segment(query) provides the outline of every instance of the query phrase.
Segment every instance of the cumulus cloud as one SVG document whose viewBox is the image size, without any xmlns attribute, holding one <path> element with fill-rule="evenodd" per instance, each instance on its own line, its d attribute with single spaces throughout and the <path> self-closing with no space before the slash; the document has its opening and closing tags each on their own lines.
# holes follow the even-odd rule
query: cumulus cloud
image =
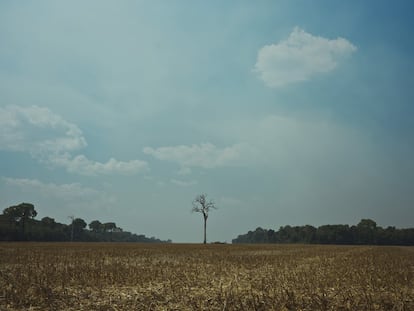
<svg viewBox="0 0 414 311">
<path fill-rule="evenodd" d="M 115 174 L 133 174 L 148 170 L 148 164 L 144 161 L 139 160 L 121 161 L 111 158 L 105 163 L 89 160 L 86 156 L 73 153 L 87 146 L 86 140 L 78 126 L 65 120 L 60 116 L 54 113 L 47 108 L 35 106 L 26 107 L 14 106 L 8 106 L 4 108 L 0 108 L 0 150 L 28 152 L 35 158 L 49 165 L 64 167 L 67 171 L 84 175 Z"/>
<path fill-rule="evenodd" d="M 144 148 L 143 152 L 159 160 L 178 164 L 180 168 L 177 174 L 181 176 L 189 175 L 192 169 L 199 168 L 208 169 L 226 167 L 247 167 L 268 170 L 276 170 L 290 176 L 297 174 L 301 175 L 310 172 L 324 172 L 328 175 L 332 172 L 342 171 L 342 167 L 344 167 L 343 177 L 347 175 L 347 171 L 362 172 L 367 163 L 361 159 L 368 159 L 373 156 L 374 147 L 368 137 L 356 129 L 348 127 L 323 119 L 296 118 L 283 115 L 269 115 L 257 121 L 244 126 L 233 140 L 242 142 L 221 148 L 211 143 L 207 143 L 188 145 L 166 146 L 157 148 L 148 147 Z"/>
<path fill-rule="evenodd" d="M 50 158 L 50 162 L 58 166 L 64 167 L 70 172 L 78 173 L 79 174 L 92 176 L 102 174 L 110 174 L 115 173 L 129 175 L 142 172 L 148 170 L 148 163 L 144 161 L 139 160 L 123 161 L 119 161 L 113 158 L 110 159 L 105 163 L 98 162 L 90 160 L 83 155 L 72 157 L 67 154 L 65 155 L 60 155 Z"/>
<path fill-rule="evenodd" d="M 87 146 L 86 140 L 83 136 L 82 132 L 76 125 L 65 120 L 48 109 L 43 107 L 34 106 L 28 107 L 12 106 L 8 106 L 4 108 L 0 107 L 0 149 L 4 150 L 19 151 L 26 151 L 36 155 L 61 152 L 74 151 Z"/>
<path fill-rule="evenodd" d="M 152 156 L 160 160 L 178 163 L 181 167 L 185 168 L 198 167 L 207 169 L 232 165 L 237 164 L 242 157 L 242 155 L 245 151 L 245 144 L 237 144 L 223 148 L 219 148 L 210 143 L 201 143 L 203 144 L 184 145 L 161 147 L 155 149 L 150 147 L 145 147 L 143 152 Z M 188 169 L 182 170 L 188 172 Z"/>
<path fill-rule="evenodd" d="M 101 195 L 101 193 L 94 189 L 83 187 L 80 183 L 62 184 L 59 185 L 54 183 L 44 183 L 36 179 L 18 178 L 11 178 L 3 177 L 4 182 L 8 185 L 15 186 L 25 190 L 34 191 L 45 197 L 52 197 L 65 200 L 64 201 L 82 198 L 95 197 Z"/>
<path fill-rule="evenodd" d="M 357 47 L 349 41 L 343 38 L 329 39 L 308 33 L 298 27 L 295 27 L 288 38 L 278 43 L 264 46 L 259 50 L 254 70 L 264 82 L 268 86 L 273 88 L 282 87 L 291 83 L 308 80 L 314 75 L 329 72 L 336 68 L 341 58 L 351 54 L 356 51 Z"/>
</svg>

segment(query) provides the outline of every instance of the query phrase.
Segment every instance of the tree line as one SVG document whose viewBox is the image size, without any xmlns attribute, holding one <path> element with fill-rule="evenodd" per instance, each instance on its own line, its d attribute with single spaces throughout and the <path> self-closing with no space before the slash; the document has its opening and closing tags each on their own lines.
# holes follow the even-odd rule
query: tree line
<svg viewBox="0 0 414 311">
<path fill-rule="evenodd" d="M 243 234 L 232 240 L 232 243 L 293 243 L 316 244 L 338 244 L 361 245 L 414 245 L 414 228 L 400 229 L 391 226 L 384 228 L 377 226 L 376 222 L 370 219 L 362 219 L 356 226 L 342 225 L 323 225 L 316 228 L 310 225 L 300 226 L 281 226 L 278 231 L 270 229 L 263 229 L 259 227 L 256 230 Z"/>
<path fill-rule="evenodd" d="M 36 220 L 37 212 L 33 204 L 29 203 L 22 203 L 4 209 L 2 214 L 0 214 L 0 241 L 70 241 L 93 242 L 130 242 L 153 243 L 170 243 L 172 240 L 163 241 L 154 237 L 147 237 L 144 235 L 138 235 L 124 230 L 117 226 L 115 222 L 107 222 L 103 223 L 98 220 L 94 220 L 88 224 L 81 218 L 70 217 L 70 224 L 57 223 L 55 219 L 47 216 L 39 220 Z"/>
</svg>

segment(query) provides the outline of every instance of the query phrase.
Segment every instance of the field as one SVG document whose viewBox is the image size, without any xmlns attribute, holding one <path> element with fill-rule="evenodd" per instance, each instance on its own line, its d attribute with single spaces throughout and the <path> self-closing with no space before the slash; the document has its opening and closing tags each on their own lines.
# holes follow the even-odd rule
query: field
<svg viewBox="0 0 414 311">
<path fill-rule="evenodd" d="M 0 247 L 0 310 L 414 310 L 414 247 L 331 246 L 303 245 L 207 245 L 161 244 L 35 243 L 2 243 Z"/>
</svg>

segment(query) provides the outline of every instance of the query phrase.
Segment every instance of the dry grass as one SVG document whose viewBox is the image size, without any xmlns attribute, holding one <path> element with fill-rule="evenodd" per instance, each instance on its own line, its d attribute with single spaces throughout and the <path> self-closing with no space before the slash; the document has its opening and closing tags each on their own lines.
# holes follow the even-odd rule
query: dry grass
<svg viewBox="0 0 414 311">
<path fill-rule="evenodd" d="M 414 310 L 414 247 L 372 247 L 289 245 L 165 245 L 69 243 L 12 243 L 0 245 L 0 310 Z"/>
</svg>

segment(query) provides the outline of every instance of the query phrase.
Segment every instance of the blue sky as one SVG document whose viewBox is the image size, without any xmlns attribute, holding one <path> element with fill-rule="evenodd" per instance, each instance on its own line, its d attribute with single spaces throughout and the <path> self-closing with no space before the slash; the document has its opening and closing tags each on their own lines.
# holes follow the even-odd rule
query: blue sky
<svg viewBox="0 0 414 311">
<path fill-rule="evenodd" d="M 414 226 L 413 101 L 414 42 L 412 38 L 414 3 L 406 1 L 146 1 L 0 1 L 0 205 L 4 208 L 22 202 L 34 203 L 40 217 L 49 216 L 67 224 L 70 214 L 87 220 L 114 221 L 125 230 L 180 242 L 196 242 L 202 240 L 202 217 L 191 213 L 191 202 L 197 194 L 206 192 L 219 208 L 210 215 L 208 226 L 208 240 L 227 241 L 256 227 L 275 228 L 284 225 L 343 223 L 355 224 L 362 218 L 373 218 L 379 225 Z"/>
</svg>

